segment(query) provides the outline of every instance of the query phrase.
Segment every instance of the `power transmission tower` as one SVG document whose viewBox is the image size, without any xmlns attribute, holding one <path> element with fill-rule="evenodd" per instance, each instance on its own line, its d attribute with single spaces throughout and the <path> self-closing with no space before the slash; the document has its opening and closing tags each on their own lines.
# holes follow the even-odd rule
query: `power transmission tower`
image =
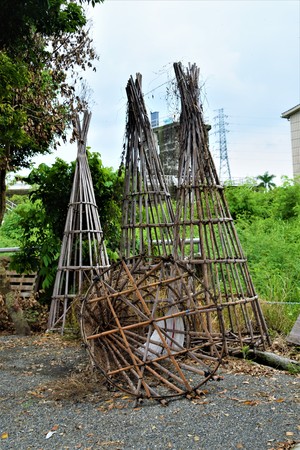
<svg viewBox="0 0 300 450">
<path fill-rule="evenodd" d="M 231 182 L 231 176 L 228 156 L 227 149 L 226 132 L 229 131 L 225 128 L 228 123 L 224 121 L 228 116 L 224 115 L 224 110 L 222 108 L 218 110 L 218 115 L 214 118 L 215 122 L 216 122 L 214 126 L 217 127 L 217 131 L 214 133 L 218 135 L 219 156 L 220 160 L 219 171 L 219 177 L 222 182 L 230 180 Z"/>
</svg>

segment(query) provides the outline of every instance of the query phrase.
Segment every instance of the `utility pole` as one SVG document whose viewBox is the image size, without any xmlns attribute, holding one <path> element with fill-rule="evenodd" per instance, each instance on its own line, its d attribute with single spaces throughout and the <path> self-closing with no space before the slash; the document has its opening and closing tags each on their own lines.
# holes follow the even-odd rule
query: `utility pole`
<svg viewBox="0 0 300 450">
<path fill-rule="evenodd" d="M 215 122 L 214 127 L 217 127 L 215 134 L 219 135 L 218 136 L 219 156 L 220 160 L 219 171 L 219 178 L 221 182 L 227 181 L 231 181 L 231 176 L 228 156 L 227 149 L 226 132 L 229 131 L 225 128 L 228 123 L 224 121 L 228 116 L 224 115 L 224 110 L 222 108 L 218 110 L 218 115 L 214 118 Z"/>
</svg>

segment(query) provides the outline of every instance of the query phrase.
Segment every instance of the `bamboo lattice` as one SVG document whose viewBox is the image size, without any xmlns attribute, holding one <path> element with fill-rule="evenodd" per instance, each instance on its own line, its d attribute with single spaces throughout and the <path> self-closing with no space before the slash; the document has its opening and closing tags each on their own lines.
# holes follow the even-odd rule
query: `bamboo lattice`
<svg viewBox="0 0 300 450">
<path fill-rule="evenodd" d="M 141 89 L 141 75 L 137 74 L 135 82 L 131 76 L 126 87 L 128 102 L 125 150 L 125 176 L 123 200 L 122 234 L 121 249 L 121 254 L 128 258 L 139 254 L 152 255 L 171 255 L 173 246 L 174 212 L 172 207 L 171 200 L 156 147 L 156 143 L 147 113 Z"/>
<path fill-rule="evenodd" d="M 95 198 L 92 179 L 87 159 L 86 148 L 87 135 L 92 113 L 84 112 L 82 127 L 78 115 L 74 124 L 78 146 L 76 166 L 64 232 L 56 277 L 53 292 L 47 329 L 64 331 L 67 314 L 73 301 L 77 297 L 92 283 L 93 277 L 109 266 L 108 259 Z"/>
<path fill-rule="evenodd" d="M 181 99 L 180 138 L 180 152 L 174 235 L 175 235 L 174 258 L 192 267 L 204 285 L 204 302 L 208 304 L 215 301 L 222 309 L 223 324 L 225 322 L 225 350 L 228 354 L 237 347 L 250 346 L 264 346 L 269 340 L 266 324 L 260 306 L 249 272 L 246 258 L 243 252 L 224 194 L 224 189 L 220 183 L 208 145 L 207 129 L 204 124 L 202 107 L 199 101 L 200 96 L 199 81 L 199 70 L 195 64 L 189 66 L 185 72 L 180 63 L 175 63 L 174 68 Z M 212 317 L 208 317 L 208 325 L 211 333 L 215 332 Z"/>
<path fill-rule="evenodd" d="M 166 258 L 158 257 L 155 263 L 152 258 L 142 256 L 127 260 L 123 259 L 115 264 L 92 285 L 82 304 L 81 319 L 82 334 L 92 361 L 112 385 L 139 398 L 165 399 L 182 395 L 196 395 L 200 386 L 213 377 L 220 363 L 223 350 L 223 340 L 219 334 L 214 336 L 209 332 L 206 319 L 208 314 L 213 312 L 218 316 L 218 307 L 213 304 L 199 306 L 203 295 L 203 286 L 199 282 L 199 291 L 190 291 L 188 280 L 191 275 L 186 269 L 174 261 L 172 257 Z"/>
</svg>

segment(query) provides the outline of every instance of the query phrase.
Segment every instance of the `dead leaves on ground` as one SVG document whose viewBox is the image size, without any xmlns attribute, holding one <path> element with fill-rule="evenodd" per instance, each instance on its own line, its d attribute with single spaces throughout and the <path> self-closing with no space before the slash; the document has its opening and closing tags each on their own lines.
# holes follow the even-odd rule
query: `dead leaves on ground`
<svg viewBox="0 0 300 450">
<path fill-rule="evenodd" d="M 222 362 L 222 369 L 227 373 L 248 375 L 256 377 L 263 376 L 272 376 L 277 373 L 282 373 L 282 371 L 266 366 L 261 365 L 254 362 L 242 359 L 238 359 L 233 357 L 226 357 Z"/>
<path fill-rule="evenodd" d="M 229 397 L 230 400 L 237 402 L 243 405 L 250 406 L 256 406 L 260 404 L 267 403 L 281 403 L 285 401 L 285 399 L 283 398 L 275 398 L 274 396 L 270 395 L 265 397 L 267 397 L 267 399 L 263 401 L 262 400 L 252 399 L 242 399 L 233 397 Z"/>
<path fill-rule="evenodd" d="M 18 348 L 36 347 L 37 349 L 41 348 L 45 349 L 60 350 L 67 347 L 78 347 L 79 341 L 78 339 L 74 339 L 70 340 L 65 337 L 55 333 L 44 333 L 40 334 L 35 334 L 31 336 L 25 336 L 27 337 L 12 335 L 2 335 L 7 338 L 3 341 L 0 341 L 0 351 L 9 349 Z"/>
<path fill-rule="evenodd" d="M 276 443 L 275 446 L 269 447 L 267 448 L 270 450 L 293 450 L 295 446 L 295 445 L 299 443 L 299 441 L 292 440 L 288 439 L 287 441 L 279 442 Z M 268 442 L 268 446 L 274 445 L 273 442 L 272 442 L 273 440 Z"/>
</svg>

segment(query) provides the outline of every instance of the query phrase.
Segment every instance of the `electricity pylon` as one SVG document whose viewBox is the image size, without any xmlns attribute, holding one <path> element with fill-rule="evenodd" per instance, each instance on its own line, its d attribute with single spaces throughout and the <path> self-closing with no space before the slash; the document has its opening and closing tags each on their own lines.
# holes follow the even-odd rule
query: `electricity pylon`
<svg viewBox="0 0 300 450">
<path fill-rule="evenodd" d="M 224 110 L 222 108 L 218 110 L 218 115 L 214 118 L 215 122 L 216 122 L 214 126 L 217 127 L 215 134 L 219 135 L 218 136 L 219 156 L 220 160 L 219 167 L 219 177 L 222 182 L 227 181 L 231 181 L 231 176 L 228 157 L 227 148 L 226 134 L 228 131 L 225 126 L 229 124 L 225 120 L 228 116 L 224 115 Z"/>
</svg>

